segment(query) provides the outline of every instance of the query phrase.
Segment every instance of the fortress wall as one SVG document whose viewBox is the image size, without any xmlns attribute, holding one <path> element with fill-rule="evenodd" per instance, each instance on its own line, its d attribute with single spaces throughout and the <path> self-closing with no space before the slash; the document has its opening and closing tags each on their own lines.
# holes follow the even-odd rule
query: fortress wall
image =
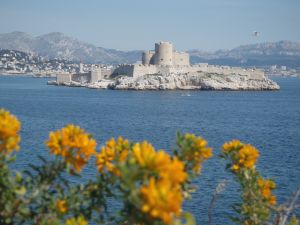
<svg viewBox="0 0 300 225">
<path fill-rule="evenodd" d="M 158 67 L 155 65 L 148 65 L 136 64 L 138 65 L 134 65 L 133 76 L 134 77 L 138 77 L 148 74 L 156 74 L 158 70 Z"/>
<path fill-rule="evenodd" d="M 137 65 L 121 65 L 115 69 L 112 73 L 112 77 L 117 77 L 115 76 L 122 75 L 133 76 L 134 74 L 134 67 Z"/>
<path fill-rule="evenodd" d="M 97 70 L 92 70 L 90 73 L 90 83 L 94 83 L 99 81 L 98 80 L 102 79 L 101 70 L 102 69 L 95 69 Z"/>
<path fill-rule="evenodd" d="M 178 65 L 176 66 L 154 65 L 150 65 L 136 64 L 134 65 L 122 65 L 113 71 L 112 77 L 119 75 L 125 75 L 133 77 L 139 77 L 148 74 L 159 74 L 166 75 L 171 73 L 174 74 L 178 74 L 195 73 L 199 72 L 210 73 L 214 73 L 222 75 L 238 74 L 250 77 L 254 79 L 264 79 L 264 72 L 261 70 L 244 69 L 239 67 L 219 66 L 213 66 L 205 64 L 189 66 L 186 65 L 182 66 Z"/>
<path fill-rule="evenodd" d="M 66 74 L 57 74 L 56 79 L 57 84 L 68 83 L 72 81 L 83 83 L 94 83 L 100 80 L 101 79 L 107 78 L 111 75 L 112 71 L 111 69 L 106 69 L 100 68 L 102 69 L 96 69 L 91 71 L 87 73 Z"/>
<path fill-rule="evenodd" d="M 56 76 L 56 80 L 57 84 L 59 84 L 67 82 L 71 82 L 71 74 L 57 74 Z"/>
<path fill-rule="evenodd" d="M 190 65 L 189 59 L 189 55 L 188 53 L 180 52 L 173 52 L 173 65 L 178 66 L 185 66 Z"/>
<path fill-rule="evenodd" d="M 238 67 L 220 66 L 216 66 L 205 64 L 202 64 L 198 65 L 194 65 L 190 67 L 187 68 L 189 68 L 188 71 L 192 73 L 198 72 L 200 71 L 201 72 L 216 73 L 221 75 L 240 74 L 240 75 L 249 76 L 254 79 L 263 79 L 264 77 L 264 72 L 263 70 L 255 69 L 256 70 L 250 69 L 245 69 Z"/>
<path fill-rule="evenodd" d="M 99 79 L 102 79 L 109 78 L 111 75 L 113 71 L 112 69 L 101 68 L 101 78 Z"/>
<path fill-rule="evenodd" d="M 169 68 L 169 73 L 178 74 L 184 74 L 192 72 L 194 72 L 190 66 L 174 66 Z"/>
<path fill-rule="evenodd" d="M 83 73 L 73 74 L 71 76 L 71 80 L 76 82 L 85 83 L 89 83 L 91 80 L 91 72 L 87 73 Z"/>
<path fill-rule="evenodd" d="M 200 72 L 206 72 L 208 71 L 208 67 L 205 65 L 206 66 L 200 65 L 194 65 L 190 67 L 189 68 L 189 72 L 193 73 Z"/>
<path fill-rule="evenodd" d="M 158 66 L 157 69 L 157 73 L 159 74 L 166 75 L 170 73 L 172 69 L 172 67 L 168 66 Z"/>
<path fill-rule="evenodd" d="M 254 79 L 263 79 L 264 77 L 264 72 L 261 70 L 245 69 L 238 67 L 225 67 L 209 66 L 207 72 L 213 73 L 224 74 L 224 75 L 237 74 L 241 75 L 248 76 Z"/>
</svg>

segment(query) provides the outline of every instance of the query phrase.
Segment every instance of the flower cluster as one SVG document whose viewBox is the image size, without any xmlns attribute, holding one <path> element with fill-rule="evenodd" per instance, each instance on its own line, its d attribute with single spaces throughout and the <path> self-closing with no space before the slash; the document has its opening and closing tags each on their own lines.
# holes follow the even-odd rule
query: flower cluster
<svg viewBox="0 0 300 225">
<path fill-rule="evenodd" d="M 232 151 L 238 151 L 243 145 L 243 143 L 242 143 L 238 140 L 235 139 L 229 142 L 224 143 L 222 147 L 223 152 L 228 153 L 230 153 Z"/>
<path fill-rule="evenodd" d="M 97 154 L 96 159 L 96 164 L 100 173 L 104 173 L 105 169 L 109 172 L 119 176 L 120 175 L 120 171 L 116 168 L 114 161 L 115 160 L 119 162 L 124 162 L 128 154 L 129 149 L 130 145 L 128 140 L 126 138 L 125 141 L 122 137 L 118 137 L 117 141 L 113 138 L 106 142 L 106 146 L 102 147 L 100 153 Z"/>
<path fill-rule="evenodd" d="M 252 169 L 254 167 L 259 156 L 259 152 L 256 148 L 249 144 L 244 144 L 237 140 L 231 140 L 233 141 L 224 144 L 222 148 L 223 152 L 223 154 L 231 159 L 232 163 L 231 167 L 234 172 L 237 172 L 244 168 L 248 169 Z"/>
<path fill-rule="evenodd" d="M 257 184 L 259 188 L 259 191 L 260 193 L 263 197 L 269 204 L 274 205 L 276 204 L 276 196 L 272 194 L 272 190 L 276 188 L 276 184 L 270 179 L 268 179 L 266 180 L 260 177 L 259 179 L 258 177 Z"/>
<path fill-rule="evenodd" d="M 177 145 L 179 146 L 180 150 L 179 156 L 181 160 L 185 161 L 189 164 L 186 166 L 191 167 L 191 168 L 193 172 L 197 174 L 200 173 L 202 164 L 204 161 L 212 157 L 212 148 L 207 147 L 207 141 L 201 137 L 198 137 L 193 134 L 188 133 L 184 135 L 182 135 L 178 134 L 177 141 Z"/>
<path fill-rule="evenodd" d="M 275 188 L 275 184 L 271 179 L 264 180 L 256 169 L 255 165 L 259 156 L 259 152 L 256 148 L 249 144 L 245 144 L 237 140 L 232 140 L 231 142 L 225 143 L 222 147 L 222 157 L 228 160 L 227 168 L 231 170 L 236 176 L 236 180 L 241 184 L 242 192 L 242 196 L 243 202 L 238 206 L 240 207 L 238 211 L 241 217 L 236 219 L 244 224 L 255 225 L 264 224 L 269 219 L 271 214 L 270 207 L 276 205 L 276 198 L 271 191 Z"/>
<path fill-rule="evenodd" d="M 167 224 L 171 222 L 174 217 L 179 215 L 183 198 L 181 184 L 186 181 L 187 177 L 184 164 L 176 157 L 172 157 L 163 150 L 156 151 L 152 145 L 146 141 L 139 143 L 131 143 L 126 139 L 120 137 L 116 140 L 113 138 L 106 142 L 106 146 L 102 147 L 100 152 L 97 156 L 96 162 L 99 172 L 104 174 L 106 170 L 109 173 L 121 178 L 127 178 L 126 183 L 121 185 L 126 189 L 126 185 L 130 186 L 127 190 L 133 195 L 137 192 L 137 200 L 130 202 L 141 211 L 143 215 L 151 218 L 160 220 Z M 132 179 L 128 177 L 132 175 Z M 127 172 L 127 175 L 122 174 Z"/>
<path fill-rule="evenodd" d="M 181 185 L 187 178 L 184 163 L 180 161 L 177 157 L 173 157 L 161 150 L 157 152 L 150 143 L 145 141 L 141 143 L 136 143 L 133 147 L 133 159 L 145 173 L 144 176 L 148 174 L 148 178 L 149 182 L 140 187 L 140 191 L 142 203 L 140 205 L 142 212 L 153 218 L 161 219 L 166 224 L 170 224 L 174 218 L 180 214 L 181 206 L 183 199 L 183 194 Z"/>
<path fill-rule="evenodd" d="M 133 147 L 133 157 L 140 167 L 146 169 L 151 172 L 153 172 L 157 175 L 162 179 L 169 180 L 172 184 L 177 185 L 182 183 L 186 180 L 187 176 L 184 165 L 177 157 L 172 157 L 163 150 L 156 151 L 152 145 L 146 141 L 140 143 L 136 143 Z M 176 176 L 173 175 L 176 174 Z"/>
<path fill-rule="evenodd" d="M 140 191 L 143 201 L 141 208 L 142 212 L 147 214 L 151 217 L 155 218 L 159 218 L 166 224 L 170 224 L 172 221 L 174 216 L 178 216 L 180 215 L 182 200 L 183 202 L 183 197 L 179 186 L 173 186 L 172 183 L 165 179 L 160 180 L 156 180 L 153 178 L 151 178 L 148 185 L 145 185 L 141 187 Z"/>
<path fill-rule="evenodd" d="M 20 138 L 19 134 L 20 128 L 20 123 L 18 119 L 7 111 L 0 109 L 0 153 L 1 153 L 5 155 L 9 154 L 14 150 L 19 150 L 19 146 Z"/>
<path fill-rule="evenodd" d="M 49 148 L 51 153 L 53 154 L 62 156 L 65 159 L 66 163 L 73 166 L 76 172 L 80 172 L 82 168 L 88 161 L 90 157 L 96 153 L 96 141 L 92 138 L 91 138 L 89 134 L 85 133 L 83 129 L 78 126 L 71 125 L 67 125 L 67 126 L 55 132 L 50 132 L 49 139 L 46 144 Z"/>
</svg>

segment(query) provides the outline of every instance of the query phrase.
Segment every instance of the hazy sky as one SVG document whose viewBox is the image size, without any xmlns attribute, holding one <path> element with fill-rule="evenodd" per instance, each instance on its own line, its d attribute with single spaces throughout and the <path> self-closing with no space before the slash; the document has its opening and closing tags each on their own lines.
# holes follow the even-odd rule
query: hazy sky
<svg viewBox="0 0 300 225">
<path fill-rule="evenodd" d="M 283 40 L 300 41 L 300 0 L 172 0 L 89 0 L 0 0 L 0 33 L 15 31 L 24 31 L 35 36 L 51 32 L 58 31 L 87 42 L 103 47 L 125 50 L 142 49 L 152 49 L 154 41 L 165 40 L 172 41 L 178 50 L 198 49 L 211 50 L 232 48 L 244 44 L 266 41 L 276 41 Z M 252 34 L 254 30 L 261 32 L 260 36 L 255 38 Z"/>
</svg>

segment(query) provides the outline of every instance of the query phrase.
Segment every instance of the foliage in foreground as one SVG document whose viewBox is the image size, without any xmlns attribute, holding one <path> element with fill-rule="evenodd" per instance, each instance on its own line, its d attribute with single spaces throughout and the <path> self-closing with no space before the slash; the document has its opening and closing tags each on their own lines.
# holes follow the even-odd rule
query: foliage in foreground
<svg viewBox="0 0 300 225">
<path fill-rule="evenodd" d="M 22 172 L 12 171 L 10 165 L 15 159 L 14 152 L 19 150 L 20 134 L 20 123 L 16 117 L 4 110 L 0 110 L 0 224 L 15 224 L 58 225 L 62 224 L 71 225 L 85 225 L 90 222 L 102 224 L 141 224 L 148 225 L 171 224 L 175 225 L 186 224 L 195 224 L 193 216 L 182 209 L 182 202 L 192 196 L 193 187 L 191 181 L 200 175 L 203 162 L 212 157 L 212 149 L 207 147 L 207 143 L 203 138 L 190 134 L 177 134 L 176 148 L 171 156 L 163 150 L 157 150 L 148 142 L 133 143 L 121 137 L 108 140 L 98 153 L 96 149 L 96 141 L 79 126 L 69 125 L 57 131 L 50 133 L 46 144 L 51 154 L 55 155 L 51 161 L 40 157 L 42 164 L 38 166 L 29 164 L 31 169 Z M 297 218 L 289 216 L 296 206 L 296 201 L 300 193 L 295 196 L 288 205 L 277 205 L 276 198 L 272 192 L 276 185 L 271 179 L 266 179 L 257 171 L 255 166 L 260 152 L 251 145 L 242 143 L 236 139 L 223 145 L 221 155 L 228 163 L 226 169 L 235 176 L 235 180 L 240 184 L 242 202 L 234 205 L 235 215 L 231 218 L 234 223 L 251 225 L 270 224 L 298 224 Z M 81 170 L 87 165 L 91 157 L 95 157 L 95 167 L 98 171 L 93 179 L 86 181 L 80 175 Z M 112 198 L 121 203 L 119 211 L 110 209 L 108 203 Z M 79 182 L 73 182 L 77 178 Z"/>
</svg>

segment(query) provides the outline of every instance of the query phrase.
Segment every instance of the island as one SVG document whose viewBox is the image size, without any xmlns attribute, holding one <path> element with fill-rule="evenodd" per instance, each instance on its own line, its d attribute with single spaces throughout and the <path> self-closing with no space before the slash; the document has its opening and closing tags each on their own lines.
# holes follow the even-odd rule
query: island
<svg viewBox="0 0 300 225">
<path fill-rule="evenodd" d="M 184 52 L 173 51 L 173 44 L 169 42 L 159 42 L 155 44 L 155 50 L 143 52 L 141 62 L 134 64 L 122 64 L 114 68 L 93 67 L 89 72 L 83 72 L 82 64 L 79 65 L 79 70 L 75 73 L 57 74 L 56 79 L 48 82 L 48 84 L 69 86 L 73 87 L 104 88 L 118 90 L 279 90 L 280 88 L 277 83 L 266 77 L 263 70 L 253 68 L 247 69 L 239 67 L 220 66 L 210 65 L 206 63 L 202 63 L 191 65 L 188 53 Z"/>
</svg>

